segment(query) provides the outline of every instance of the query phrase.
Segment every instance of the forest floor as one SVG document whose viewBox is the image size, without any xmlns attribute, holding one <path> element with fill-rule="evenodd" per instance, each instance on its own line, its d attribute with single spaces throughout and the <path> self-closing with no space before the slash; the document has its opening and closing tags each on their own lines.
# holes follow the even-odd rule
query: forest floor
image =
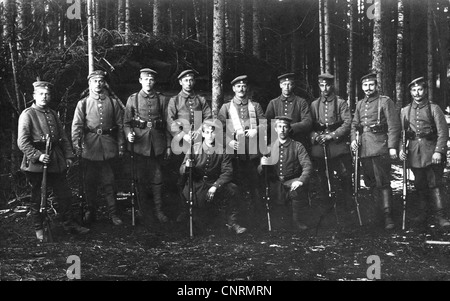
<svg viewBox="0 0 450 301">
<path fill-rule="evenodd" d="M 317 192 L 326 190 L 326 186 L 314 180 L 311 189 L 311 206 L 304 218 L 310 229 L 298 234 L 290 229 L 290 214 L 285 206 L 271 208 L 272 231 L 268 231 L 268 225 L 264 214 L 257 220 L 245 211 L 242 217 L 242 225 L 248 227 L 248 231 L 240 235 L 230 232 L 225 225 L 224 211 L 221 207 L 210 215 L 212 222 L 200 229 L 194 228 L 194 236 L 190 239 L 188 223 L 176 223 L 178 196 L 175 185 L 176 169 L 166 162 L 164 166 L 165 178 L 164 209 L 171 221 L 162 225 L 154 217 L 131 226 L 131 206 L 128 198 L 118 201 L 118 207 L 124 222 L 124 226 L 115 226 L 107 219 L 105 201 L 101 202 L 99 220 L 91 226 L 90 234 L 79 236 L 66 234 L 58 223 L 54 223 L 54 243 L 40 243 L 36 240 L 28 211 L 14 212 L 21 205 L 27 206 L 25 201 L 0 211 L 0 280 L 7 281 L 32 280 L 69 280 L 65 272 L 73 263 L 67 259 L 73 254 L 80 258 L 81 280 L 111 280 L 212 281 L 359 280 L 368 280 L 372 277 L 368 270 L 374 262 L 372 255 L 380 257 L 380 280 L 450 280 L 450 245 L 426 244 L 427 240 L 450 242 L 450 232 L 437 228 L 430 219 L 428 224 L 414 224 L 409 217 L 417 214 L 415 193 L 409 193 L 406 226 L 406 231 L 401 230 L 402 213 L 401 170 L 399 165 L 393 165 L 394 209 L 395 230 L 384 231 L 381 218 L 368 189 L 362 187 L 359 193 L 360 209 L 364 226 L 359 226 L 356 213 L 347 213 L 338 206 L 339 225 L 332 210 L 318 227 L 319 218 L 329 207 L 329 202 Z M 72 186 L 76 173 L 76 168 L 69 172 L 69 181 Z M 449 171 L 448 166 L 445 172 L 446 187 L 449 187 Z M 124 187 L 129 187 L 123 174 L 118 176 L 118 181 L 125 181 Z M 337 189 L 338 201 L 341 192 Z M 410 182 L 410 191 L 414 188 Z M 122 182 L 117 185 L 120 190 Z"/>
</svg>

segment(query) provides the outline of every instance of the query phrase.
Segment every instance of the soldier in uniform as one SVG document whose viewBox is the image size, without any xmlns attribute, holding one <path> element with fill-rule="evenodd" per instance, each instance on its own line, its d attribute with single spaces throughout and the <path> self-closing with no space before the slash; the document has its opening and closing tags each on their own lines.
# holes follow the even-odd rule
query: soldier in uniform
<svg viewBox="0 0 450 301">
<path fill-rule="evenodd" d="M 248 90 L 248 79 L 247 75 L 241 75 L 231 81 L 232 88 L 235 95 L 229 102 L 223 104 L 218 114 L 218 118 L 224 127 L 225 132 L 226 154 L 234 154 L 233 158 L 234 182 L 247 186 L 250 191 L 251 203 L 255 210 L 261 209 L 261 200 L 259 192 L 259 179 L 257 169 L 259 162 L 260 155 L 258 149 L 258 133 L 264 136 L 266 128 L 264 124 L 261 124 L 261 120 L 265 120 L 264 112 L 260 104 L 251 99 L 247 94 Z"/>
<path fill-rule="evenodd" d="M 189 152 L 185 157 L 180 169 L 180 174 L 184 175 L 188 174 L 189 168 L 193 168 L 192 173 L 193 177 L 192 181 L 194 190 L 194 198 L 193 203 L 195 207 L 194 213 L 201 210 L 205 213 L 209 213 L 205 210 L 209 203 L 219 204 L 222 200 L 227 203 L 228 223 L 228 228 L 238 234 L 244 233 L 247 229 L 238 225 L 238 217 L 241 206 L 240 202 L 242 198 L 240 195 L 237 185 L 231 182 L 233 174 L 232 159 L 231 155 L 224 153 L 224 148 L 221 139 L 216 139 L 217 133 L 222 131 L 220 122 L 212 120 L 207 120 L 203 123 L 202 132 L 203 142 L 196 143 L 193 147 L 193 155 Z M 189 183 L 186 184 L 183 190 L 184 197 L 189 200 Z M 198 220 L 199 214 L 195 214 Z"/>
<path fill-rule="evenodd" d="M 211 108 L 205 98 L 195 93 L 194 89 L 195 81 L 196 71 L 189 69 L 181 72 L 178 76 L 179 83 L 181 87 L 181 91 L 169 100 L 167 116 L 167 126 L 172 136 L 171 149 L 174 154 L 173 159 L 177 168 L 181 165 L 184 156 L 181 152 L 186 153 L 190 147 L 191 141 L 197 142 L 201 141 L 201 126 L 203 121 L 212 118 L 212 113 Z M 177 186 L 180 192 L 183 190 L 185 178 L 180 176 L 177 182 Z M 177 219 L 177 221 L 181 221 L 186 217 L 186 213 L 183 209 Z M 181 208 L 184 208 L 185 199 L 181 193 Z"/>
<path fill-rule="evenodd" d="M 284 205 L 290 201 L 292 208 L 292 216 L 294 229 L 297 231 L 302 231 L 309 228 L 302 220 L 308 207 L 308 198 L 305 188 L 310 178 L 312 171 L 312 164 L 308 154 L 304 146 L 299 142 L 289 138 L 290 126 L 292 119 L 286 116 L 277 116 L 275 122 L 275 129 L 278 139 L 271 145 L 270 152 L 270 156 L 263 156 L 261 159 L 261 164 L 258 168 L 259 173 L 268 172 L 268 178 L 271 194 L 271 200 L 274 200 L 277 205 Z M 263 172 L 263 167 L 269 168 Z"/>
<path fill-rule="evenodd" d="M 319 75 L 318 79 L 321 96 L 311 104 L 311 111 L 313 122 L 313 130 L 310 136 L 312 145 L 311 150 L 311 155 L 314 166 L 317 171 L 321 183 L 326 183 L 326 168 L 325 163 L 324 148 L 326 149 L 331 182 L 332 186 L 337 187 L 338 183 L 333 176 L 336 171 L 343 191 L 343 198 L 336 198 L 342 200 L 342 206 L 344 209 L 351 204 L 352 198 L 352 159 L 350 151 L 349 142 L 351 119 L 350 111 L 346 101 L 335 94 L 334 85 L 334 76 L 326 73 Z M 321 185 L 322 188 L 327 185 Z"/>
<path fill-rule="evenodd" d="M 444 217 L 444 203 L 446 199 L 443 189 L 444 180 L 443 175 L 444 168 L 446 164 L 447 144 L 449 137 L 448 126 L 443 112 L 439 106 L 428 99 L 426 82 L 422 76 L 413 81 L 408 85 L 413 101 L 401 110 L 401 121 L 407 131 L 407 139 L 410 141 L 406 153 L 404 149 L 403 139 L 399 153 L 401 161 L 407 160 L 407 164 L 412 170 L 415 178 L 414 184 L 419 196 L 419 207 L 421 211 L 419 215 L 415 220 L 420 221 L 426 219 L 426 209 L 429 198 L 426 194 L 429 192 L 436 222 L 442 227 L 446 227 L 450 226 L 450 222 Z"/>
<path fill-rule="evenodd" d="M 278 76 L 279 83 L 281 91 L 281 95 L 270 101 L 267 107 L 265 115 L 269 123 L 277 116 L 288 116 L 293 120 L 291 126 L 291 137 L 295 140 L 300 142 L 308 149 L 309 141 L 308 137 L 312 128 L 312 121 L 308 102 L 304 99 L 294 94 L 295 80 L 294 82 L 295 74 L 293 73 L 288 73 Z"/>
<path fill-rule="evenodd" d="M 163 213 L 162 206 L 162 191 L 163 183 L 161 167 L 162 158 L 167 159 L 170 155 L 170 145 L 171 135 L 167 132 L 166 121 L 167 104 L 166 98 L 154 90 L 154 86 L 156 81 L 157 72 L 149 68 L 140 69 L 140 74 L 139 81 L 142 87 L 140 91 L 131 95 L 127 101 L 124 117 L 124 132 L 129 143 L 128 148 L 131 152 L 131 144 L 134 144 L 136 171 L 138 182 L 141 201 L 146 200 L 148 192 L 152 192 L 155 211 L 157 217 L 160 222 L 167 222 L 169 218 Z M 141 203 L 142 207 L 148 205 L 146 201 L 145 204 Z"/>
<path fill-rule="evenodd" d="M 388 97 L 380 94 L 377 87 L 377 78 L 375 72 L 361 77 L 362 89 L 365 94 L 364 98 L 358 101 L 355 111 L 351 126 L 351 148 L 355 153 L 360 147 L 360 155 L 363 175 L 366 186 L 372 189 L 372 193 L 374 197 L 375 204 L 380 205 L 384 213 L 384 222 L 386 230 L 393 229 L 394 225 L 392 218 L 392 198 L 391 177 L 391 159 L 394 160 L 398 158 L 397 153 L 400 135 L 401 125 L 399 115 L 396 110 L 394 102 Z M 360 131 L 361 135 L 361 140 L 360 144 L 355 140 L 356 136 L 356 131 Z"/>
<path fill-rule="evenodd" d="M 72 125 L 72 140 L 76 153 L 80 153 L 79 144 L 81 138 L 82 146 L 82 154 L 84 170 L 84 178 L 87 184 L 85 185 L 86 199 L 88 206 L 85 217 L 86 223 L 91 223 L 96 220 L 97 202 L 97 189 L 101 181 L 103 185 L 103 189 L 108 208 L 109 217 L 114 225 L 121 225 L 122 221 L 117 214 L 115 190 L 115 177 L 113 171 L 113 164 L 115 159 L 123 156 L 125 145 L 125 140 L 123 130 L 123 113 L 118 99 L 109 97 L 105 90 L 105 80 L 106 74 L 104 71 L 96 70 L 89 74 L 87 78 L 89 85 L 89 95 L 79 101 L 75 110 Z"/>
<path fill-rule="evenodd" d="M 82 227 L 75 222 L 71 212 L 72 194 L 67 182 L 66 175 L 66 169 L 72 165 L 73 153 L 72 147 L 60 120 L 58 118 L 56 112 L 48 107 L 50 100 L 50 83 L 42 81 L 33 82 L 34 90 L 34 102 L 32 106 L 24 110 L 19 117 L 18 128 L 18 147 L 24 154 L 21 168 L 25 173 L 28 181 L 31 185 L 31 215 L 32 217 L 37 239 L 43 241 L 43 218 L 39 211 L 40 209 L 40 198 L 44 164 L 48 164 L 47 183 L 53 190 L 58 202 L 59 213 L 62 218 L 64 229 L 73 233 L 82 234 L 88 233 L 89 229 Z M 49 135 L 52 146 L 49 154 L 45 154 L 46 135 Z"/>
</svg>

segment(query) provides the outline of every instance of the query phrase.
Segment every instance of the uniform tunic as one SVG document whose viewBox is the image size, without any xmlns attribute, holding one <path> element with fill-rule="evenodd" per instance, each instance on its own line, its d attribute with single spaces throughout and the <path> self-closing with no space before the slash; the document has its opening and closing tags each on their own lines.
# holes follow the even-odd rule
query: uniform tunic
<svg viewBox="0 0 450 301">
<path fill-rule="evenodd" d="M 346 101 L 333 94 L 327 97 L 322 96 L 314 101 L 311 105 L 311 114 L 313 119 L 313 123 L 329 126 L 337 123 L 343 121 L 343 122 L 339 127 L 332 131 L 327 128 L 323 133 L 318 131 L 312 130 L 311 137 L 312 143 L 311 156 L 320 158 L 324 158 L 323 146 L 314 141 L 316 137 L 321 134 L 330 134 L 333 139 L 327 144 L 328 150 L 328 158 L 333 158 L 345 154 L 350 154 L 350 149 L 348 144 L 347 144 L 350 132 L 351 120 L 351 115 Z"/>
<path fill-rule="evenodd" d="M 125 138 L 133 130 L 135 133 L 134 152 L 144 156 L 150 156 L 153 149 L 153 151 L 156 156 L 163 154 L 165 152 L 166 148 L 170 146 L 171 136 L 166 127 L 167 103 L 165 97 L 154 92 L 147 94 L 142 90 L 139 92 L 131 95 L 127 101 L 124 117 L 124 128 Z M 132 121 L 135 116 L 139 116 L 146 124 L 146 127 L 142 129 L 134 127 L 132 130 Z M 162 128 L 155 129 L 155 122 L 161 122 Z M 131 150 L 131 144 L 128 144 L 128 149 Z M 138 108 L 136 108 L 136 95 L 137 97 L 137 102 Z"/>
<path fill-rule="evenodd" d="M 351 141 L 355 140 L 356 136 L 356 131 L 358 126 L 363 126 L 363 132 L 361 136 L 360 156 L 361 158 L 372 157 L 389 154 L 389 149 L 393 148 L 397 150 L 400 136 L 401 126 L 399 115 L 396 110 L 394 102 L 389 97 L 380 95 L 376 93 L 370 97 L 366 97 L 357 103 L 355 112 L 351 126 Z M 369 127 L 378 123 L 378 112 L 380 112 L 379 124 L 387 128 L 387 131 L 376 133 L 371 132 Z"/>
<path fill-rule="evenodd" d="M 195 197 L 196 204 L 202 205 L 206 202 L 207 191 L 213 186 L 217 187 L 217 192 L 219 192 L 223 186 L 231 182 L 233 175 L 233 170 L 231 156 L 226 154 L 222 150 L 222 154 L 215 150 L 224 147 L 218 144 L 213 148 L 208 147 L 204 142 L 202 143 L 197 143 L 194 145 L 193 166 L 193 183 L 195 194 L 194 199 Z M 186 169 L 186 162 L 190 157 L 190 153 L 187 153 L 180 168 L 180 174 L 184 176 Z M 183 190 L 183 194 L 188 201 L 189 198 L 189 192 L 188 181 Z"/>
<path fill-rule="evenodd" d="M 124 152 L 125 142 L 123 131 L 123 117 L 122 110 L 117 100 L 110 97 L 104 94 L 91 93 L 88 97 L 79 101 L 75 110 L 72 125 L 72 140 L 74 147 L 77 147 L 80 137 L 80 132 L 84 133 L 82 157 L 92 161 L 102 161 L 112 159 L 118 157 L 119 149 Z M 109 130 L 114 129 L 111 133 L 105 134 Z M 103 135 L 100 131 L 104 131 Z"/>
<path fill-rule="evenodd" d="M 426 99 L 418 103 L 414 101 L 410 104 L 401 110 L 401 120 L 408 120 L 410 128 L 416 135 L 415 139 L 409 141 L 408 154 L 408 165 L 413 168 L 423 168 L 432 164 L 432 155 L 436 152 L 441 153 L 444 160 L 445 160 L 447 152 L 447 142 L 449 138 L 448 127 L 444 114 L 438 105 L 430 102 Z M 424 134 L 430 133 L 432 126 L 435 126 L 437 138 L 433 139 L 428 139 L 420 136 Z M 402 142 L 401 148 L 403 148 L 403 144 Z"/>
<path fill-rule="evenodd" d="M 57 113 L 49 108 L 42 109 L 33 104 L 32 106 L 24 110 L 19 117 L 18 126 L 18 138 L 17 142 L 19 148 L 24 154 L 21 166 L 22 171 L 43 173 L 43 163 L 39 161 L 39 157 L 45 152 L 45 135 L 48 134 L 52 142 L 52 150 L 50 156 L 50 162 L 48 165 L 48 173 L 63 173 L 66 169 L 66 159 L 73 158 L 73 153 L 71 144 L 61 123 L 57 116 Z"/>
<path fill-rule="evenodd" d="M 298 96 L 294 95 L 287 97 L 281 95 L 276 98 L 271 100 L 268 105 L 265 115 L 269 122 L 277 116 L 287 116 L 292 118 L 291 126 L 292 132 L 293 130 L 292 138 L 297 141 L 304 143 L 312 128 L 312 120 L 309 105 L 306 100 Z"/>
</svg>

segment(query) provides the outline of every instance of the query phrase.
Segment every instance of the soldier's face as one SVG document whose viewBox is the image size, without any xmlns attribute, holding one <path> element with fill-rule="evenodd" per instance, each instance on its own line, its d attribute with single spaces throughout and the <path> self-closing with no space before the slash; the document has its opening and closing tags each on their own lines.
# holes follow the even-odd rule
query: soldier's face
<svg viewBox="0 0 450 301">
<path fill-rule="evenodd" d="M 277 121 L 276 124 L 275 131 L 277 132 L 278 136 L 279 139 L 284 140 L 288 138 L 289 131 L 290 129 L 290 125 L 287 123 L 283 121 Z"/>
<path fill-rule="evenodd" d="M 89 86 L 90 90 L 96 93 L 101 93 L 103 90 L 105 86 L 105 82 L 103 78 L 99 77 L 94 77 L 89 80 Z"/>
<path fill-rule="evenodd" d="M 362 83 L 362 89 L 364 92 L 366 96 L 370 96 L 376 92 L 377 90 L 377 85 L 375 80 L 369 80 L 371 81 L 366 81 Z"/>
<path fill-rule="evenodd" d="M 235 84 L 233 87 L 233 91 L 237 97 L 242 98 L 246 96 L 247 90 L 247 84 L 243 83 L 238 83 L 240 84 Z"/>
<path fill-rule="evenodd" d="M 50 101 L 50 92 L 48 89 L 44 88 L 39 88 L 34 91 L 34 98 L 35 102 L 38 107 L 45 107 Z"/>
<path fill-rule="evenodd" d="M 292 81 L 288 80 L 288 81 L 281 82 L 280 85 L 281 91 L 284 96 L 289 96 L 291 95 L 293 91 L 294 85 Z"/>
<path fill-rule="evenodd" d="M 179 84 L 181 85 L 183 91 L 187 92 L 191 92 L 193 89 L 195 82 L 194 76 L 188 75 L 179 80 Z"/>
<path fill-rule="evenodd" d="M 213 146 L 215 142 L 216 133 L 215 132 L 215 128 L 212 126 L 204 126 L 202 133 L 203 138 L 205 139 L 205 143 L 209 146 Z"/>
<path fill-rule="evenodd" d="M 331 94 L 333 87 L 333 85 L 327 82 L 320 82 L 319 85 L 319 87 L 323 96 L 327 96 Z"/>
<path fill-rule="evenodd" d="M 415 87 L 411 87 L 410 91 L 411 95 L 415 101 L 419 102 L 424 99 L 425 93 L 426 92 L 424 87 L 422 86 L 413 86 Z"/>
<path fill-rule="evenodd" d="M 155 83 L 155 80 L 153 76 L 151 75 L 147 76 L 141 77 L 140 76 L 139 81 L 142 87 L 142 90 L 146 92 L 150 92 L 153 88 Z"/>
</svg>

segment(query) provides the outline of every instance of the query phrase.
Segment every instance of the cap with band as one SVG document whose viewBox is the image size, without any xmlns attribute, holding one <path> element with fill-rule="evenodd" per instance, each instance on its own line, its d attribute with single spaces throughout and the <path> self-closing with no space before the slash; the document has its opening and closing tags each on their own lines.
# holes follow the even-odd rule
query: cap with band
<svg viewBox="0 0 450 301">
<path fill-rule="evenodd" d="M 248 79 L 247 75 L 242 75 L 237 77 L 231 81 L 231 85 L 242 84 L 246 84 L 248 83 Z"/>
</svg>

